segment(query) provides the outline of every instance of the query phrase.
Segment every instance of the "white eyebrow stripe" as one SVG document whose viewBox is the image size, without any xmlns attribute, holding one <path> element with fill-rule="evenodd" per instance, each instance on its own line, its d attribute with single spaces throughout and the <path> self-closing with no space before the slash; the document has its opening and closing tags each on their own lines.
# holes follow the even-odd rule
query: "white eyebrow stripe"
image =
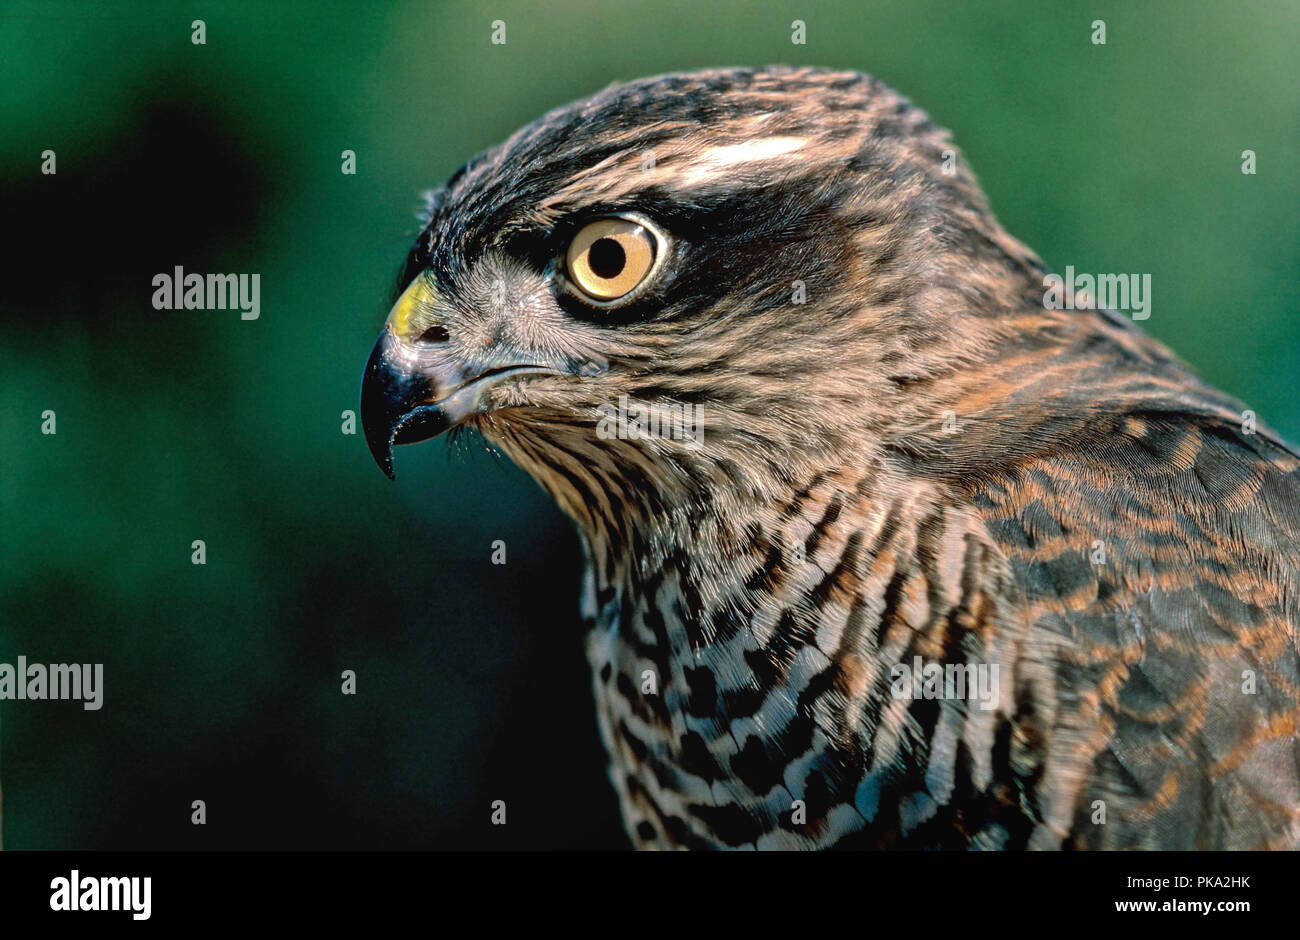
<svg viewBox="0 0 1300 940">
<path fill-rule="evenodd" d="M 595 194 L 612 201 L 650 185 L 661 184 L 676 188 L 691 189 L 734 180 L 733 167 L 772 161 L 802 149 L 811 142 L 808 137 L 770 136 L 738 143 L 696 148 L 687 136 L 665 146 L 657 153 L 654 149 L 631 148 L 608 157 L 577 175 L 565 185 L 540 201 L 534 211 L 545 224 L 552 223 L 557 214 L 564 212 L 570 200 L 587 201 Z M 647 165 L 645 158 L 647 154 L 658 159 Z"/>
<path fill-rule="evenodd" d="M 772 160 L 803 148 L 809 141 L 803 137 L 771 137 L 740 143 L 707 148 L 683 169 L 679 184 L 687 186 L 697 186 L 720 176 L 729 169 L 741 164 L 756 163 Z"/>
<path fill-rule="evenodd" d="M 795 137 L 774 137 L 735 144 L 711 148 L 703 152 L 702 161 L 715 166 L 727 166 L 739 163 L 767 160 L 802 148 L 807 142 L 807 138 Z"/>
</svg>

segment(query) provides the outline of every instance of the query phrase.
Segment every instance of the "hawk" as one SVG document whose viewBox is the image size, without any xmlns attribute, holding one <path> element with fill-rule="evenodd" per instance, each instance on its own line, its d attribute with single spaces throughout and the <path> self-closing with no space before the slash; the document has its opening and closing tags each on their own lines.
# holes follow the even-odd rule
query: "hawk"
<svg viewBox="0 0 1300 940">
<path fill-rule="evenodd" d="M 639 848 L 1276 848 L 1300 846 L 1300 617 L 1300 461 L 1296 452 L 1121 315 L 1082 301 L 1060 310 L 1045 300 L 1050 271 L 1001 227 L 945 130 L 881 82 L 861 73 L 777 67 L 675 74 L 622 84 L 547 114 L 467 164 L 427 199 L 427 223 L 407 257 L 397 299 L 365 369 L 360 399 L 365 435 L 377 463 L 392 476 L 392 447 L 471 426 L 531 474 L 579 527 L 587 564 L 580 602 L 600 728 L 627 831 Z"/>
</svg>

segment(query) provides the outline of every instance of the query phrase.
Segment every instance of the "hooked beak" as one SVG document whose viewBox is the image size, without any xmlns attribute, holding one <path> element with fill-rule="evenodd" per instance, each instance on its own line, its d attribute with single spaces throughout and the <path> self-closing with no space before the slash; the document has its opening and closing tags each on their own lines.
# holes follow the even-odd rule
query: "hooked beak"
<svg viewBox="0 0 1300 940">
<path fill-rule="evenodd" d="M 554 373 L 554 369 L 528 364 L 490 366 L 482 370 L 468 370 L 450 356 L 447 342 L 425 342 L 421 337 L 428 334 L 431 324 L 427 322 L 428 311 L 436 309 L 437 294 L 428 277 L 420 274 L 397 300 L 369 357 L 362 380 L 360 411 L 364 436 L 374 460 L 390 479 L 394 478 L 392 446 L 425 441 L 490 408 L 487 401 L 489 391 L 509 377 L 523 373 Z"/>
</svg>

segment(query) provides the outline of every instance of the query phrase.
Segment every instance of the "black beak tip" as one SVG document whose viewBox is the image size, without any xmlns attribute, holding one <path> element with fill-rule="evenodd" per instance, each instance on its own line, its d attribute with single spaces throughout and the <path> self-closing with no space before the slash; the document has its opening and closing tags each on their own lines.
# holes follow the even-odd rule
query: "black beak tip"
<svg viewBox="0 0 1300 940">
<path fill-rule="evenodd" d="M 449 423 L 443 411 L 436 405 L 419 406 L 404 414 L 396 416 L 386 412 L 381 418 L 367 420 L 363 401 L 363 423 L 367 444 L 377 465 L 391 479 L 395 479 L 392 449 L 394 445 L 418 443 L 435 437 L 448 429 Z"/>
<path fill-rule="evenodd" d="M 386 331 L 376 343 L 366 367 L 362 382 L 360 398 L 360 415 L 365 440 L 375 462 L 389 479 L 395 479 L 392 450 L 395 445 L 412 444 L 435 437 L 447 430 L 453 423 L 439 404 L 429 400 L 434 391 L 427 377 L 417 372 L 409 372 L 405 366 L 396 366 L 390 353 L 394 346 L 391 336 Z"/>
<path fill-rule="evenodd" d="M 378 466 L 390 480 L 395 480 L 395 472 L 392 458 L 391 449 L 387 446 L 382 446 L 377 443 L 370 443 L 370 450 L 373 458 Z"/>
<path fill-rule="evenodd" d="M 366 411 L 366 403 L 363 395 L 362 414 L 363 430 L 368 449 L 376 464 L 390 480 L 395 478 L 392 454 L 392 443 L 395 432 L 388 423 L 382 420 L 376 422 L 373 417 L 367 420 Z"/>
<path fill-rule="evenodd" d="M 392 400 L 391 381 L 387 375 L 384 355 L 385 339 L 382 335 L 371 354 L 363 376 L 360 398 L 360 411 L 363 433 L 372 458 L 389 479 L 395 479 L 391 448 L 397 431 L 395 426 L 400 415 L 400 403 Z"/>
</svg>

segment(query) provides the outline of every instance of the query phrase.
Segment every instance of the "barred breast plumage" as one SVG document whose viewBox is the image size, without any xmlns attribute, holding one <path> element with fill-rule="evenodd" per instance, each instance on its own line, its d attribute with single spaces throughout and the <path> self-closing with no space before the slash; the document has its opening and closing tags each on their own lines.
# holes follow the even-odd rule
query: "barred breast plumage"
<svg viewBox="0 0 1300 940">
<path fill-rule="evenodd" d="M 390 446 L 473 425 L 536 478 L 581 529 L 589 563 L 581 600 L 601 732 L 630 837 L 641 847 L 1239 848 L 1300 846 L 1300 614 L 1300 460 L 1280 439 L 1114 311 L 1045 306 L 1046 267 L 1000 227 L 946 133 L 883 84 L 860 74 L 780 68 L 711 71 L 630 82 L 547 115 L 468 165 L 429 199 L 427 225 L 407 261 L 398 302 L 367 369 L 361 410 L 375 458 L 391 473 Z M 626 414 L 669 408 L 654 432 Z"/>
</svg>

